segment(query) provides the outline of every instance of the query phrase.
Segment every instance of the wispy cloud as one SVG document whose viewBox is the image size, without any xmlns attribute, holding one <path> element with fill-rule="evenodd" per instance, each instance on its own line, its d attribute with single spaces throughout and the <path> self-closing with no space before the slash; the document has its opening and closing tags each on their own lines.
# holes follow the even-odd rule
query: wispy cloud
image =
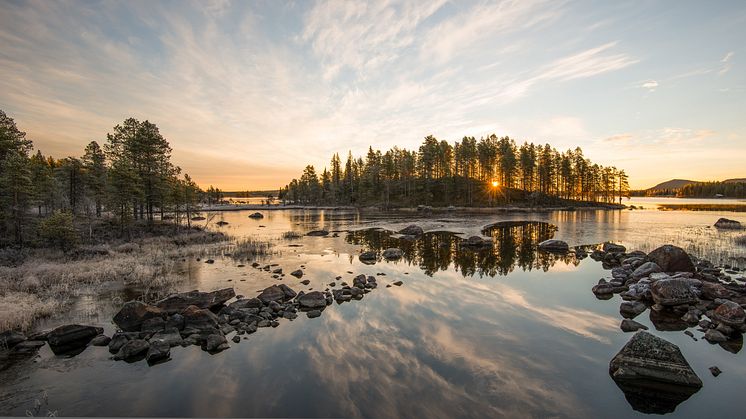
<svg viewBox="0 0 746 419">
<path fill-rule="evenodd" d="M 733 51 L 729 51 L 724 57 L 721 61 L 720 61 L 722 65 L 719 71 L 718 70 L 718 75 L 723 75 L 727 73 L 732 67 L 732 59 L 735 54 Z"/>
</svg>

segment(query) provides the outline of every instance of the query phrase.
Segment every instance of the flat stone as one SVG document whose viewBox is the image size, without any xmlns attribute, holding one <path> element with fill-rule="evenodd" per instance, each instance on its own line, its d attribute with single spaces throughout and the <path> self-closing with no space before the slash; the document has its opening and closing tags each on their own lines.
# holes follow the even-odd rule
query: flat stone
<svg viewBox="0 0 746 419">
<path fill-rule="evenodd" d="M 196 290 L 188 292 L 171 295 L 157 302 L 155 306 L 169 313 L 178 313 L 190 306 L 194 306 L 204 310 L 222 305 L 227 301 L 235 297 L 235 292 L 233 288 L 226 288 L 210 292 L 201 292 Z"/>
<path fill-rule="evenodd" d="M 620 325 L 620 329 L 625 332 L 632 332 L 640 330 L 648 330 L 648 327 L 640 323 L 630 319 L 623 319 Z"/>
<path fill-rule="evenodd" d="M 51 331 L 47 337 L 48 343 L 55 354 L 59 354 L 75 352 L 79 349 L 84 349 L 93 338 L 103 333 L 103 328 L 90 326 L 72 324 L 58 327 Z"/>
</svg>

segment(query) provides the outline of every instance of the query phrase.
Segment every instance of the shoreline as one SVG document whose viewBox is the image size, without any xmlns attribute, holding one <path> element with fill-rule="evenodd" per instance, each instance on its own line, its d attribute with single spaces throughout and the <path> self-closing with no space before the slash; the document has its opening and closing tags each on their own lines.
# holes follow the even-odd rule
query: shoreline
<svg viewBox="0 0 746 419">
<path fill-rule="evenodd" d="M 299 210 L 358 210 L 364 212 L 391 212 L 414 213 L 486 213 L 511 212 L 543 212 L 562 211 L 595 210 L 622 210 L 630 207 L 620 204 L 579 205 L 533 206 L 505 206 L 483 207 L 432 207 L 428 206 L 410 207 L 398 207 L 386 209 L 374 206 L 325 206 L 303 205 L 274 205 L 270 206 L 247 204 L 245 205 L 213 205 L 200 208 L 197 212 L 220 212 L 253 210 L 258 211 Z"/>
</svg>

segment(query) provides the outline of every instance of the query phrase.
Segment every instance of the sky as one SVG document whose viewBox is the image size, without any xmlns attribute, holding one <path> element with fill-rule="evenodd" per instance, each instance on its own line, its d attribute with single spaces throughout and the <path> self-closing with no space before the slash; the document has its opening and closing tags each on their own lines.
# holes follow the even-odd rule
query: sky
<svg viewBox="0 0 746 419">
<path fill-rule="evenodd" d="M 627 170 L 632 188 L 644 188 L 675 177 L 704 181 L 746 176 L 746 4 L 742 1 L 462 1 L 206 1 L 0 1 L 0 105 L 43 153 L 61 157 L 80 154 L 92 139 L 103 143 L 111 128 L 129 117 L 155 122 L 173 149 L 173 161 L 204 187 L 212 184 L 225 190 L 256 190 L 282 187 L 308 163 L 322 170 L 333 153 L 363 155 L 370 145 L 383 151 L 391 147 L 417 148 L 427 134 L 452 142 L 467 136 L 507 135 L 519 142 L 549 143 L 561 151 L 579 146 L 592 161 Z"/>
</svg>

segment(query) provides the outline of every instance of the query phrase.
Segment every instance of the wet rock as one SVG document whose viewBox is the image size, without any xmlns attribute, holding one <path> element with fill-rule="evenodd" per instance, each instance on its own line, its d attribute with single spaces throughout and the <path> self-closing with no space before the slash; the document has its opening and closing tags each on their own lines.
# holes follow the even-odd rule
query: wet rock
<svg viewBox="0 0 746 419">
<path fill-rule="evenodd" d="M 292 289 L 288 286 L 284 284 L 280 284 L 279 287 L 283 292 L 285 296 L 286 299 L 291 299 L 295 297 L 296 297 L 297 293 Z"/>
<path fill-rule="evenodd" d="M 166 322 L 163 318 L 159 317 L 154 317 L 143 322 L 140 330 L 143 331 L 154 332 L 163 330 L 165 328 Z"/>
<path fill-rule="evenodd" d="M 221 351 L 230 348 L 224 335 L 220 334 L 211 334 L 205 339 L 204 349 L 209 352 L 213 353 Z"/>
<path fill-rule="evenodd" d="M 307 233 L 306 232 L 306 236 L 314 236 L 318 237 L 325 236 L 329 235 L 329 232 L 326 230 L 314 230 Z"/>
<path fill-rule="evenodd" d="M 637 279 L 647 277 L 653 273 L 662 272 L 662 270 L 660 266 L 654 262 L 646 262 L 642 264 L 632 272 L 631 277 Z"/>
<path fill-rule="evenodd" d="M 111 340 L 111 338 L 105 335 L 101 334 L 93 338 L 89 343 L 93 346 L 108 346 Z"/>
<path fill-rule="evenodd" d="M 47 338 L 49 345 L 55 354 L 72 354 L 83 350 L 93 338 L 103 333 L 103 329 L 99 327 L 88 326 L 72 324 L 58 327 L 51 331 Z"/>
<path fill-rule="evenodd" d="M 418 226 L 413 224 L 414 225 L 410 225 L 405 228 L 398 231 L 398 233 L 403 235 L 410 236 L 420 236 L 424 234 L 424 232 L 422 228 Z"/>
<path fill-rule="evenodd" d="M 156 306 L 166 312 L 171 313 L 178 313 L 190 306 L 194 306 L 201 309 L 208 309 L 222 305 L 227 301 L 235 297 L 235 292 L 233 288 L 226 288 L 210 292 L 201 292 L 196 290 L 184 293 L 175 294 L 157 302 Z"/>
<path fill-rule="evenodd" d="M 605 279 L 601 279 L 598 284 L 592 287 L 592 292 L 597 296 L 604 296 L 609 295 L 627 290 L 627 287 L 619 283 L 615 283 L 606 281 Z"/>
<path fill-rule="evenodd" d="M 326 297 L 323 292 L 317 291 L 312 291 L 297 298 L 299 305 L 302 309 L 315 309 L 322 308 L 326 307 Z"/>
<path fill-rule="evenodd" d="M 301 278 L 303 276 L 304 272 L 300 269 L 297 269 L 289 274 L 297 278 Z"/>
<path fill-rule="evenodd" d="M 643 303 L 639 301 L 626 301 L 621 303 L 619 311 L 622 316 L 626 319 L 633 319 L 646 310 L 647 306 Z"/>
<path fill-rule="evenodd" d="M 212 259 L 208 259 L 204 261 L 206 262 L 204 263 L 209 264 L 214 264 L 214 260 Z"/>
<path fill-rule="evenodd" d="M 650 290 L 650 282 L 646 280 L 641 280 L 638 282 L 630 285 L 627 291 L 621 293 L 622 298 L 626 300 L 639 300 L 652 301 L 652 296 Z"/>
<path fill-rule="evenodd" d="M 392 285 L 399 286 L 403 285 L 403 282 L 400 280 L 393 282 Z"/>
<path fill-rule="evenodd" d="M 184 331 L 197 332 L 208 332 L 218 328 L 218 317 L 210 311 L 206 309 L 201 309 L 195 306 L 188 306 L 181 314 L 184 318 L 185 325 L 184 327 Z"/>
<path fill-rule="evenodd" d="M 10 352 L 11 356 L 26 356 L 36 354 L 40 348 L 47 344 L 45 341 L 35 340 L 25 340 L 25 341 L 18 343 L 14 345 Z"/>
<path fill-rule="evenodd" d="M 146 304 L 140 301 L 128 301 L 113 318 L 114 323 L 121 329 L 125 331 L 139 331 L 144 321 L 154 318 L 163 318 L 166 314 L 163 310 L 157 307 Z"/>
<path fill-rule="evenodd" d="M 248 299 L 244 299 L 233 302 L 227 306 L 233 309 L 258 308 L 262 308 L 263 304 L 261 300 L 257 298 L 252 298 Z"/>
<path fill-rule="evenodd" d="M 271 286 L 266 288 L 256 297 L 262 302 L 267 305 L 271 301 L 284 301 L 287 297 L 285 291 L 280 286 L 276 285 Z"/>
<path fill-rule="evenodd" d="M 171 345 L 163 341 L 157 340 L 151 340 L 148 350 L 145 357 L 147 362 L 151 365 L 159 363 L 169 359 L 170 357 L 170 351 Z"/>
<path fill-rule="evenodd" d="M 237 344 L 238 342 L 239 344 L 241 340 L 240 336 L 236 335 L 232 338 L 232 341 Z"/>
<path fill-rule="evenodd" d="M 116 354 L 127 341 L 130 340 L 127 334 L 120 332 L 116 332 L 112 337 L 108 345 L 110 354 Z"/>
<path fill-rule="evenodd" d="M 701 298 L 709 300 L 722 299 L 727 299 L 732 297 L 734 293 L 725 288 L 722 284 L 710 282 L 702 282 L 700 289 L 700 294 Z"/>
<path fill-rule="evenodd" d="M 114 357 L 115 360 L 123 360 L 132 361 L 140 359 L 145 356 L 150 347 L 149 343 L 142 339 L 135 339 L 131 340 L 128 340 L 119 350 Z"/>
<path fill-rule="evenodd" d="M 690 257 L 682 248 L 671 245 L 664 245 L 654 250 L 647 255 L 647 260 L 655 263 L 665 272 L 695 272 L 695 268 Z"/>
<path fill-rule="evenodd" d="M 662 413 L 673 412 L 676 406 L 687 399 L 702 387 L 702 382 L 685 359 L 677 346 L 669 342 L 644 331 L 638 331 L 611 361 L 609 367 L 610 375 L 623 392 L 633 409 L 645 413 Z"/>
<path fill-rule="evenodd" d="M 743 229 L 742 224 L 738 221 L 725 218 L 719 218 L 714 225 L 714 227 L 721 229 Z"/>
<path fill-rule="evenodd" d="M 306 285 L 310 284 L 310 280 L 307 279 L 305 280 L 300 281 L 301 284 Z"/>
<path fill-rule="evenodd" d="M 569 246 L 566 242 L 559 240 L 554 239 L 550 239 L 542 242 L 538 244 L 538 248 L 545 251 L 561 253 L 569 251 Z"/>
<path fill-rule="evenodd" d="M 256 212 L 251 214 L 247 217 L 254 219 L 262 219 L 264 218 L 263 214 L 259 212 Z"/>
<path fill-rule="evenodd" d="M 166 322 L 165 329 L 175 328 L 178 330 L 182 330 L 184 327 L 184 317 L 180 314 L 177 313 L 169 317 Z"/>
<path fill-rule="evenodd" d="M 310 318 L 316 318 L 321 316 L 321 311 L 319 310 L 312 310 L 307 312 L 307 317 Z"/>
<path fill-rule="evenodd" d="M 715 377 L 719 376 L 722 372 L 717 366 L 710 366 L 709 369 L 712 375 Z"/>
<path fill-rule="evenodd" d="M 609 242 L 605 242 L 602 246 L 602 250 L 605 252 L 612 253 L 623 253 L 627 250 L 625 246 Z"/>
<path fill-rule="evenodd" d="M 22 342 L 26 341 L 26 336 L 19 332 L 10 330 L 0 333 L 0 349 L 7 348 L 11 348 Z"/>
<path fill-rule="evenodd" d="M 715 343 L 726 342 L 728 339 L 724 334 L 719 331 L 715 329 L 708 329 L 705 333 L 704 337 L 708 342 Z"/>
<path fill-rule="evenodd" d="M 377 253 L 374 251 L 364 251 L 366 252 L 362 252 L 359 256 L 359 260 L 364 263 L 367 264 L 375 263 L 377 260 Z"/>
<path fill-rule="evenodd" d="M 155 333 L 150 339 L 151 343 L 155 341 L 159 341 L 163 342 L 167 344 L 171 347 L 178 346 L 182 345 L 183 341 L 178 329 L 174 328 L 170 328 L 163 331 Z"/>
<path fill-rule="evenodd" d="M 397 260 L 402 258 L 403 256 L 403 252 L 401 249 L 397 248 L 386 248 L 383 253 L 383 257 L 387 260 Z"/>
<path fill-rule="evenodd" d="M 620 325 L 620 329 L 625 332 L 632 332 L 640 330 L 648 330 L 648 327 L 640 323 L 630 319 L 623 319 Z"/>
<path fill-rule="evenodd" d="M 686 281 L 681 279 L 667 279 L 665 280 L 660 280 L 653 283 L 650 288 L 652 297 L 655 302 L 663 306 L 672 306 L 686 304 L 697 303 L 699 298 L 694 294 Z"/>
<path fill-rule="evenodd" d="M 715 309 L 713 317 L 714 320 L 722 324 L 729 326 L 740 327 L 746 319 L 746 313 L 740 305 L 731 301 L 726 301 Z"/>
</svg>

